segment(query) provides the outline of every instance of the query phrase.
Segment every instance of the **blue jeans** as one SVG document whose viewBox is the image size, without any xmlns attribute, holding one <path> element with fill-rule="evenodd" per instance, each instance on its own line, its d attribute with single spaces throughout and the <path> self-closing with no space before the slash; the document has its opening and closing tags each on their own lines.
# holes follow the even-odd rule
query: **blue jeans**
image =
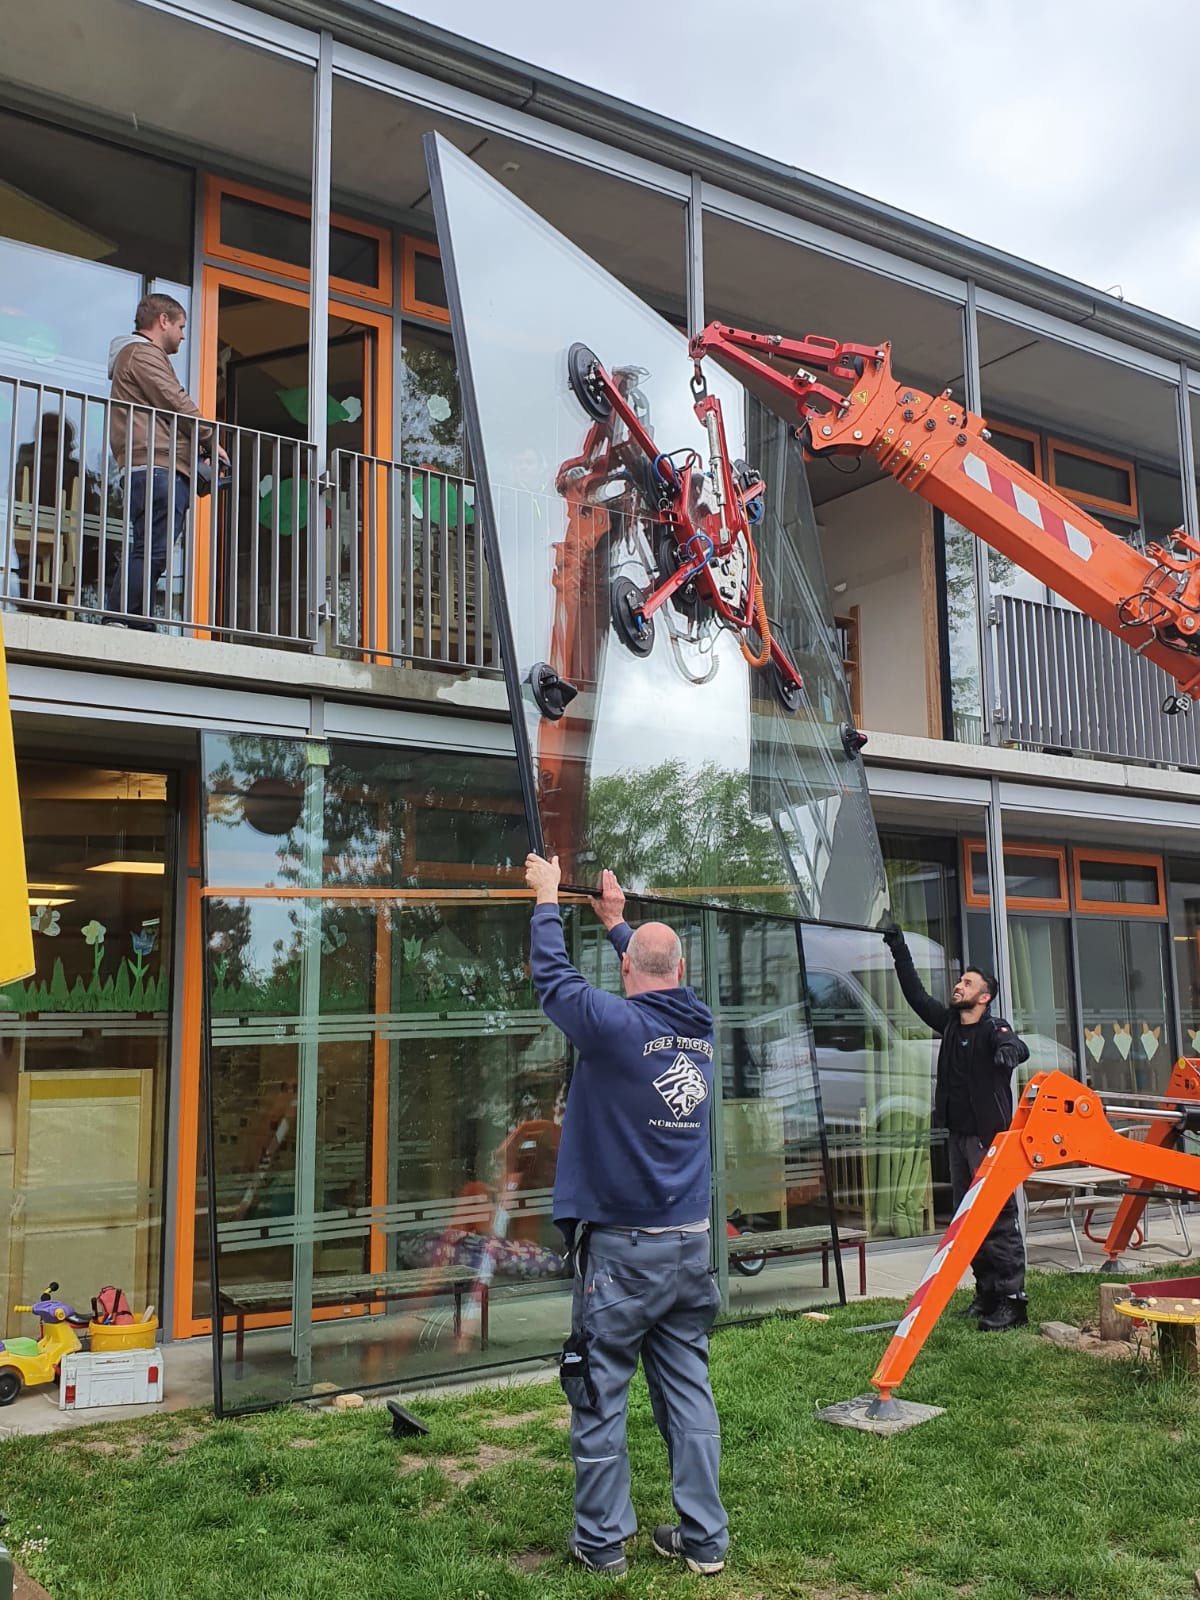
<svg viewBox="0 0 1200 1600">
<path fill-rule="evenodd" d="M 191 495 L 190 480 L 181 473 L 174 473 L 174 520 L 170 521 L 170 469 L 154 468 L 151 492 L 149 551 L 147 557 L 147 468 L 135 468 L 128 473 L 126 484 L 129 514 L 130 540 L 126 560 L 118 568 L 109 586 L 105 604 L 108 611 L 122 613 L 132 617 L 146 615 L 145 598 L 147 559 L 149 567 L 149 608 L 153 606 L 157 586 L 165 571 L 170 550 L 182 533 Z M 129 626 L 149 631 L 153 624 L 129 622 Z"/>
</svg>

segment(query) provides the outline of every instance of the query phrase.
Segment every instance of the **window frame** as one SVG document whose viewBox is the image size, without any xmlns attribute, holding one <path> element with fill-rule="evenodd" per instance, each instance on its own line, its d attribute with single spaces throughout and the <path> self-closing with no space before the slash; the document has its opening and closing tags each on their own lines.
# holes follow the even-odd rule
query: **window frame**
<svg viewBox="0 0 1200 1600">
<path fill-rule="evenodd" d="M 1033 445 L 1034 459 L 1033 476 L 1045 482 L 1043 444 L 1041 433 L 1008 422 L 994 423 L 988 422 L 988 429 L 993 439 L 997 436 L 1003 436 L 1020 440 Z M 1021 466 L 1018 462 L 1006 457 L 1011 466 Z"/>
<path fill-rule="evenodd" d="M 1138 492 L 1134 459 L 1120 457 L 1049 435 L 1046 440 L 1048 475 L 1049 485 L 1065 497 L 1082 507 L 1091 507 L 1135 521 L 1139 521 L 1138 506 Z M 1056 458 L 1059 452 L 1121 470 L 1127 474 L 1130 492 L 1129 499 L 1124 503 L 1062 486 L 1058 483 Z"/>
<path fill-rule="evenodd" d="M 861 729 L 862 722 L 860 606 L 856 603 L 834 617 L 835 629 L 844 630 L 848 653 L 841 657 L 841 664 L 848 688 L 854 725 Z"/>
<path fill-rule="evenodd" d="M 1164 860 L 1161 855 L 1083 847 L 1072 849 L 1072 886 L 1075 911 L 1080 914 L 1114 916 L 1124 918 L 1133 917 L 1165 921 L 1168 917 Z M 1111 865 L 1127 865 L 1152 867 L 1156 874 L 1158 897 L 1155 903 L 1093 901 L 1083 897 L 1081 882 L 1083 861 Z"/>
<path fill-rule="evenodd" d="M 441 263 L 440 249 L 436 242 L 405 234 L 401 239 L 400 308 L 402 314 L 422 318 L 448 328 L 451 320 L 449 308 L 440 306 L 420 300 L 415 293 L 416 261 L 418 256 L 431 257 Z"/>
<path fill-rule="evenodd" d="M 228 196 L 308 220 L 311 216 L 311 205 L 252 186 L 208 174 L 204 177 L 203 228 L 203 250 L 205 257 L 261 270 L 308 286 L 311 281 L 311 269 L 226 244 L 222 241 L 220 231 L 222 197 Z M 392 236 L 389 230 L 339 213 L 330 213 L 330 225 L 373 241 L 378 249 L 379 274 L 374 286 L 354 282 L 331 275 L 329 279 L 330 292 L 346 297 L 391 307 L 393 299 L 392 270 Z"/>
<path fill-rule="evenodd" d="M 1006 910 L 1068 913 L 1071 908 L 1068 889 L 1066 847 L 1040 844 L 1023 844 L 1015 841 L 1004 845 L 1004 859 L 1026 856 L 1058 861 L 1060 896 L 1052 898 L 1045 897 L 1010 895 L 1005 891 Z M 986 860 L 987 841 L 976 839 L 963 839 L 963 868 L 964 902 L 969 909 L 991 909 L 991 894 L 980 895 L 973 887 L 972 857 L 982 854 Z"/>
</svg>

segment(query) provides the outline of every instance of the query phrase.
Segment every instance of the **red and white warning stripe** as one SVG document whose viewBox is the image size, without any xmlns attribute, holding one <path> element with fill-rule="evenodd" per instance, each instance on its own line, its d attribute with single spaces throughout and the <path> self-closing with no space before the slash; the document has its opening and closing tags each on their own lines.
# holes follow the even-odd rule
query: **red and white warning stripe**
<svg viewBox="0 0 1200 1600">
<path fill-rule="evenodd" d="M 948 1227 L 939 1247 L 926 1268 L 903 1318 L 898 1325 L 893 1336 L 893 1344 L 906 1337 L 927 1294 L 931 1282 L 941 1268 L 952 1245 L 961 1231 L 967 1215 L 977 1199 L 982 1179 L 977 1179 L 968 1190 Z"/>
<path fill-rule="evenodd" d="M 1060 514 L 1003 474 L 999 469 L 973 454 L 967 454 L 962 461 L 962 469 L 969 478 L 1019 514 L 1034 526 L 1070 550 L 1083 561 L 1090 560 L 1094 548 L 1092 540 L 1084 533 L 1063 518 Z"/>
</svg>

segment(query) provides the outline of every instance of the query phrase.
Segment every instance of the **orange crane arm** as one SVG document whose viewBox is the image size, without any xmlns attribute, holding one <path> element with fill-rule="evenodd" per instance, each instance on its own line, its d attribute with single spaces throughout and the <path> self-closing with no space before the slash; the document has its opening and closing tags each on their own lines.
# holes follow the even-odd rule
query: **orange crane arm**
<svg viewBox="0 0 1200 1600">
<path fill-rule="evenodd" d="M 896 380 L 891 369 L 891 345 L 856 346 L 814 336 L 795 341 L 712 323 L 690 343 L 695 361 L 708 357 L 771 393 L 787 420 L 801 419 L 800 436 L 812 455 L 868 453 L 905 488 L 922 496 L 1170 674 L 1182 687 L 1181 710 L 1200 689 L 1200 561 L 1200 544 L 1177 529 L 1171 551 L 1153 543 L 1141 554 L 1068 499 L 992 447 L 984 420 L 953 400 L 948 389 L 935 397 Z M 810 367 L 844 381 L 844 390 L 817 379 Z"/>
<path fill-rule="evenodd" d="M 1106 1267 L 1115 1267 L 1121 1254 L 1128 1246 L 1134 1231 L 1140 1222 L 1149 1196 L 1154 1186 L 1150 1180 L 1137 1179 L 1122 1199 L 1112 1223 L 1104 1245 Z M 1200 1102 L 1200 1061 L 1182 1058 L 1175 1065 L 1164 1094 L 1164 1100 L 1177 1102 L 1181 1113 L 1189 1106 L 1195 1108 Z M 1182 1122 L 1159 1118 L 1153 1122 L 1147 1134 L 1146 1143 L 1158 1147 L 1176 1147 L 1181 1134 Z"/>
<path fill-rule="evenodd" d="M 1028 1176 L 1046 1177 L 1054 1168 L 1080 1163 L 1185 1190 L 1200 1191 L 1200 1157 L 1124 1137 L 1113 1128 L 1097 1093 L 1063 1072 L 1036 1075 L 1022 1093 L 1012 1124 L 990 1147 L 870 1381 L 885 1401 L 903 1379 L 1007 1200 Z M 1146 1113 L 1133 1106 L 1125 1113 L 1135 1118 Z M 1174 1119 L 1174 1108 L 1165 1108 L 1165 1117 Z"/>
</svg>

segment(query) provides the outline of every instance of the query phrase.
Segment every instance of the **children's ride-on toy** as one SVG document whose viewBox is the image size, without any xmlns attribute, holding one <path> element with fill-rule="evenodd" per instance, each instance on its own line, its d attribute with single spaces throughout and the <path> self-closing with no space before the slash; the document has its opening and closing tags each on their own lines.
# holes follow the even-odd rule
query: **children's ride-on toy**
<svg viewBox="0 0 1200 1600">
<path fill-rule="evenodd" d="M 81 1316 L 69 1305 L 52 1297 L 60 1286 L 53 1281 L 34 1305 L 16 1305 L 13 1311 L 35 1314 L 43 1327 L 39 1339 L 20 1337 L 0 1341 L 0 1406 L 9 1405 L 17 1398 L 23 1387 L 52 1383 L 58 1379 L 62 1358 L 83 1348 L 75 1328 L 87 1325 L 87 1316 Z"/>
</svg>

